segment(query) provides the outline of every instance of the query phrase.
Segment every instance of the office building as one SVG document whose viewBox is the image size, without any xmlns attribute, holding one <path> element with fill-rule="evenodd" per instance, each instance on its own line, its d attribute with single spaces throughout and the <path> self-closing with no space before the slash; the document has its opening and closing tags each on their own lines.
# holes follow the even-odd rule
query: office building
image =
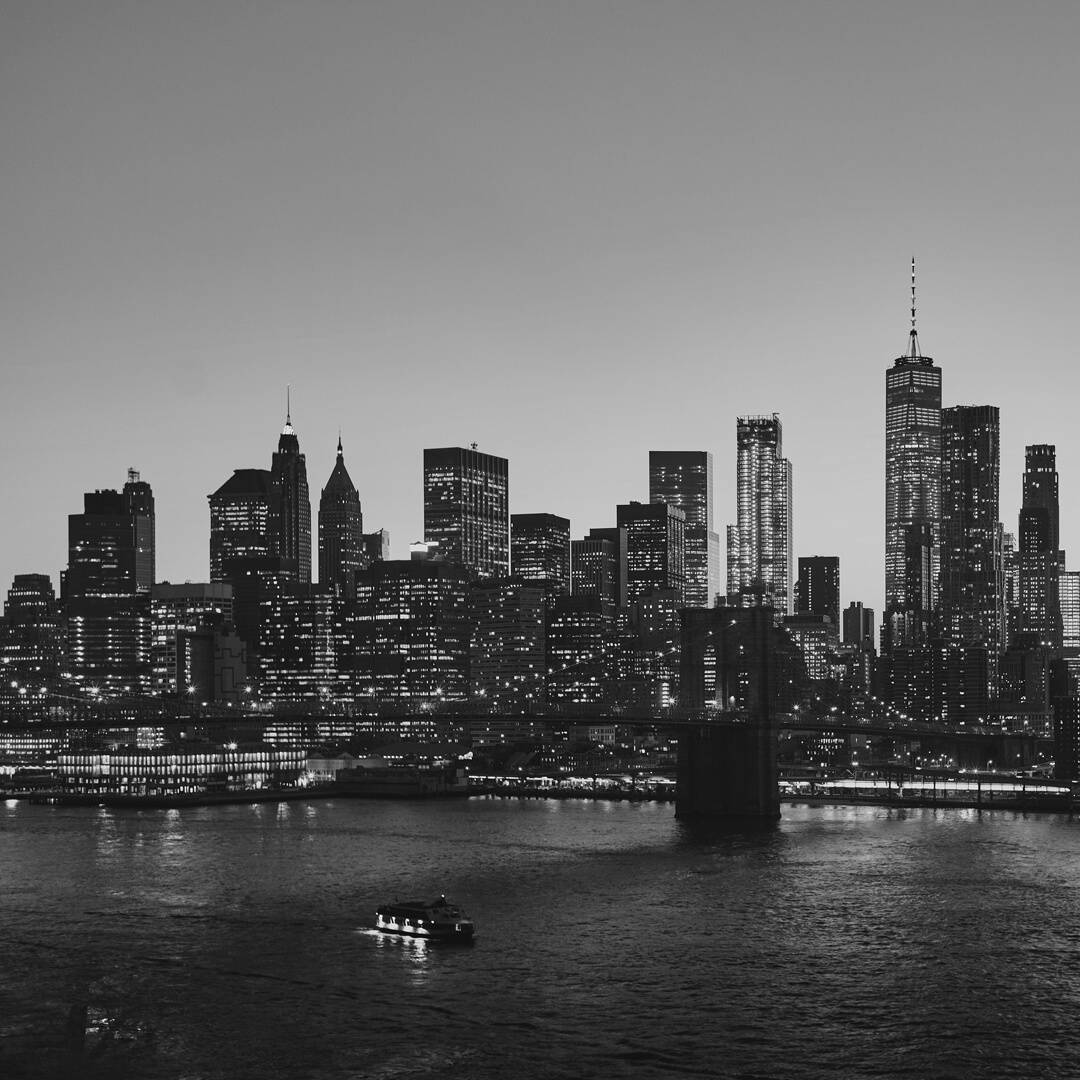
<svg viewBox="0 0 1080 1080">
<path fill-rule="evenodd" d="M 938 595 L 938 549 L 941 509 L 941 369 L 921 353 L 915 326 L 914 261 L 912 268 L 912 314 L 908 353 L 898 358 L 886 372 L 885 490 L 885 610 L 883 620 L 883 651 L 890 654 L 894 648 L 927 644 Z"/>
<path fill-rule="evenodd" d="M 66 608 L 70 666 L 75 678 L 100 691 L 127 694 L 145 693 L 149 688 L 150 611 L 149 600 L 155 569 L 154 499 L 149 486 L 131 469 L 123 491 L 101 490 L 84 495 L 84 513 L 68 515 L 68 567 L 64 580 L 64 603 Z"/>
<path fill-rule="evenodd" d="M 272 455 L 270 478 L 272 495 L 270 521 L 270 554 L 296 562 L 297 580 L 302 585 L 310 584 L 312 579 L 311 540 L 311 512 L 305 455 L 300 452 L 298 438 L 291 423 L 291 414 L 287 412 L 286 422 L 279 438 L 277 451 Z"/>
<path fill-rule="evenodd" d="M 543 583 L 548 596 L 567 595 L 571 592 L 571 557 L 570 524 L 568 519 L 552 514 L 512 514 L 510 519 L 511 541 L 511 571 L 513 577 Z"/>
<path fill-rule="evenodd" d="M 165 582 L 153 585 L 150 604 L 151 622 L 151 692 L 168 697 L 181 697 L 193 687 L 198 700 L 220 700 L 213 690 L 214 678 L 191 679 L 191 656 L 183 651 L 181 638 L 185 635 L 194 635 L 207 630 L 225 631 L 233 622 L 233 586 L 224 582 L 174 584 Z"/>
<path fill-rule="evenodd" d="M 842 618 L 842 639 L 844 644 L 867 646 L 873 651 L 875 644 L 874 609 L 866 608 L 861 602 L 852 601 L 844 611 Z"/>
<path fill-rule="evenodd" d="M 839 558 L 835 556 L 812 556 L 798 558 L 798 579 L 796 585 L 796 612 L 800 614 L 827 616 L 838 633 L 840 620 L 840 581 Z"/>
<path fill-rule="evenodd" d="M 208 497 L 210 516 L 210 580 L 221 583 L 229 578 L 228 566 L 235 559 L 265 558 L 272 554 L 271 527 L 272 507 L 274 499 L 270 471 L 261 469 L 237 469 L 230 478 Z"/>
<path fill-rule="evenodd" d="M 686 516 L 685 537 L 686 583 L 684 600 L 688 606 L 712 607 L 720 590 L 720 555 L 719 536 L 714 530 L 713 475 L 713 455 L 706 451 L 649 451 L 649 499 L 651 503 L 664 503 L 680 508 Z"/>
<path fill-rule="evenodd" d="M 354 596 L 356 575 L 367 563 L 364 549 L 362 512 L 359 495 L 345 465 L 342 443 L 339 435 L 335 465 L 327 482 L 321 493 L 318 513 L 319 581 L 320 588 L 325 591 L 335 591 L 346 597 Z"/>
<path fill-rule="evenodd" d="M 769 416 L 745 416 L 737 419 L 737 521 L 728 531 L 728 602 L 740 606 L 771 606 L 779 618 L 791 613 L 793 585 L 793 472 L 791 462 L 782 456 L 782 423 L 776 413 Z"/>
<path fill-rule="evenodd" d="M 941 410 L 941 508 L 939 542 L 940 592 L 940 634 L 945 643 L 955 649 L 973 650 L 988 660 L 984 698 L 997 692 L 997 659 L 1005 645 L 1004 573 L 999 508 L 999 410 L 991 406 L 961 406 Z M 970 659 L 964 662 L 965 670 L 976 662 Z M 956 712 L 957 703 L 947 711 Z"/>
<path fill-rule="evenodd" d="M 573 596 L 556 598 L 548 612 L 546 629 L 547 679 L 547 695 L 549 703 L 605 704 L 610 701 L 617 678 L 616 608 L 611 602 L 598 596 Z"/>
<path fill-rule="evenodd" d="M 664 503 L 632 503 L 617 506 L 617 528 L 625 530 L 627 563 L 626 598 L 628 604 L 654 591 L 672 590 L 679 604 L 685 603 L 685 514 L 677 507 Z"/>
<path fill-rule="evenodd" d="M 471 583 L 469 594 L 470 621 L 472 634 L 470 646 L 470 699 L 494 711 L 521 712 L 533 703 L 543 701 L 545 689 L 545 579 L 523 580 L 516 578 L 508 579 L 485 579 Z"/>
<path fill-rule="evenodd" d="M 424 449 L 424 541 L 437 543 L 444 559 L 448 562 L 463 567 L 477 577 L 506 576 L 509 572 L 510 555 L 509 542 L 508 459 L 479 452 L 474 445 L 470 448 Z"/>
<path fill-rule="evenodd" d="M 5 600 L 3 617 L 0 621 L 0 663 L 3 669 L 0 684 L 0 707 L 22 711 L 40 710 L 42 693 L 57 688 L 64 655 L 64 619 L 50 577 L 43 574 L 16 574 Z"/>
<path fill-rule="evenodd" d="M 1018 575 L 1019 579 L 1019 616 L 1018 637 L 1023 648 L 1041 646 L 1051 649 L 1061 649 L 1063 641 L 1062 620 L 1059 595 L 1059 576 L 1064 567 L 1064 553 L 1059 548 L 1059 504 L 1055 446 L 1041 444 L 1027 446 L 1023 484 L 1023 499 L 1019 517 Z"/>
</svg>

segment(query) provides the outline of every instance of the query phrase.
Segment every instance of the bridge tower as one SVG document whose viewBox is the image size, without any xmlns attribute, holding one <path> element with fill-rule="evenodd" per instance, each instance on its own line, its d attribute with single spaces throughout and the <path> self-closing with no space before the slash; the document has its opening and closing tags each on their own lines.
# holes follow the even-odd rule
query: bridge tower
<svg viewBox="0 0 1080 1080">
<path fill-rule="evenodd" d="M 777 763 L 778 744 L 773 666 L 778 654 L 772 608 L 737 608 L 685 609 L 683 623 L 682 684 L 687 695 L 683 704 L 700 709 L 706 702 L 693 700 L 707 690 L 718 707 L 717 720 L 704 722 L 680 734 L 675 816 L 682 820 L 722 819 L 779 820 L 780 814 Z"/>
</svg>

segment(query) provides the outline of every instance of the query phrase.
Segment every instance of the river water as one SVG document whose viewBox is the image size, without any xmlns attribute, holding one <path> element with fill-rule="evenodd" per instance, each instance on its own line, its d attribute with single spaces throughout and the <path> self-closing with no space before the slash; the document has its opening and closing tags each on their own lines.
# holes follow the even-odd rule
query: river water
<svg viewBox="0 0 1080 1080">
<path fill-rule="evenodd" d="M 0 814 L 0 1077 L 279 1078 L 546 1080 L 561 1078 L 1080 1077 L 1080 820 L 993 812 L 786 806 L 779 826 L 760 832 L 694 831 L 674 821 L 670 804 L 471 799 L 441 802 L 316 801 L 160 811 L 116 811 L 6 803 Z M 424 945 L 371 931 L 378 903 L 441 893 L 467 906 L 479 929 L 474 946 Z"/>
</svg>

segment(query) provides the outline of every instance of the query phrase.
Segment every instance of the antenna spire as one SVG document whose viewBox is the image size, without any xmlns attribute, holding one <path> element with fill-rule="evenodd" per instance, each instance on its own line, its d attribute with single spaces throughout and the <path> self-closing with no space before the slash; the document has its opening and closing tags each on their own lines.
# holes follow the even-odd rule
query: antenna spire
<svg viewBox="0 0 1080 1080">
<path fill-rule="evenodd" d="M 287 384 L 287 416 L 286 423 L 287 425 L 291 424 L 291 384 Z"/>
<path fill-rule="evenodd" d="M 915 259 L 913 254 L 911 262 L 911 327 L 909 337 L 909 358 L 914 359 L 919 358 L 919 350 L 916 326 L 916 292 Z"/>
<path fill-rule="evenodd" d="M 339 433 L 337 447 L 337 454 L 340 458 L 343 454 L 342 438 L 341 433 L 341 429 L 339 426 Z"/>
</svg>

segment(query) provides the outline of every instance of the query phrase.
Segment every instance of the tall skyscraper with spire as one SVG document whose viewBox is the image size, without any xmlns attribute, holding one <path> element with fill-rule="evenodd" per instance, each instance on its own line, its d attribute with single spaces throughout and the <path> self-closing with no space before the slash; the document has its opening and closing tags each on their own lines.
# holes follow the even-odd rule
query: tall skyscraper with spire
<svg viewBox="0 0 1080 1080">
<path fill-rule="evenodd" d="M 770 416 L 739 417 L 737 421 L 737 522 L 728 529 L 728 603 L 740 606 L 771 606 L 778 617 L 791 614 L 793 597 L 793 472 L 791 462 L 782 455 L 782 424 L 777 413 Z"/>
<path fill-rule="evenodd" d="M 941 502 L 941 369 L 921 353 L 916 330 L 915 263 L 912 259 L 911 322 L 908 351 L 886 371 L 885 491 L 885 610 L 882 629 L 884 651 L 925 644 L 930 638 L 932 613 L 937 609 Z"/>
<path fill-rule="evenodd" d="M 1064 553 L 1059 550 L 1059 503 L 1055 445 L 1038 444 L 1026 447 L 1026 466 L 1023 478 L 1023 502 L 1019 517 L 1019 551 L 1020 635 L 1026 647 L 1042 646 L 1053 649 L 1062 648 L 1063 632 L 1059 593 L 1059 576 L 1064 567 Z"/>
<path fill-rule="evenodd" d="M 277 452 L 273 455 L 270 473 L 272 493 L 270 530 L 272 554 L 297 561 L 297 581 L 302 584 L 311 584 L 311 513 L 305 455 L 300 452 L 298 439 L 291 422 L 291 401 L 287 405 L 286 423 L 279 438 Z"/>
<path fill-rule="evenodd" d="M 320 586 L 350 597 L 354 595 L 356 575 L 364 564 L 363 551 L 363 524 L 360 498 L 344 463 L 342 442 L 339 434 L 335 466 L 321 494 L 318 514 L 319 580 Z"/>
</svg>

